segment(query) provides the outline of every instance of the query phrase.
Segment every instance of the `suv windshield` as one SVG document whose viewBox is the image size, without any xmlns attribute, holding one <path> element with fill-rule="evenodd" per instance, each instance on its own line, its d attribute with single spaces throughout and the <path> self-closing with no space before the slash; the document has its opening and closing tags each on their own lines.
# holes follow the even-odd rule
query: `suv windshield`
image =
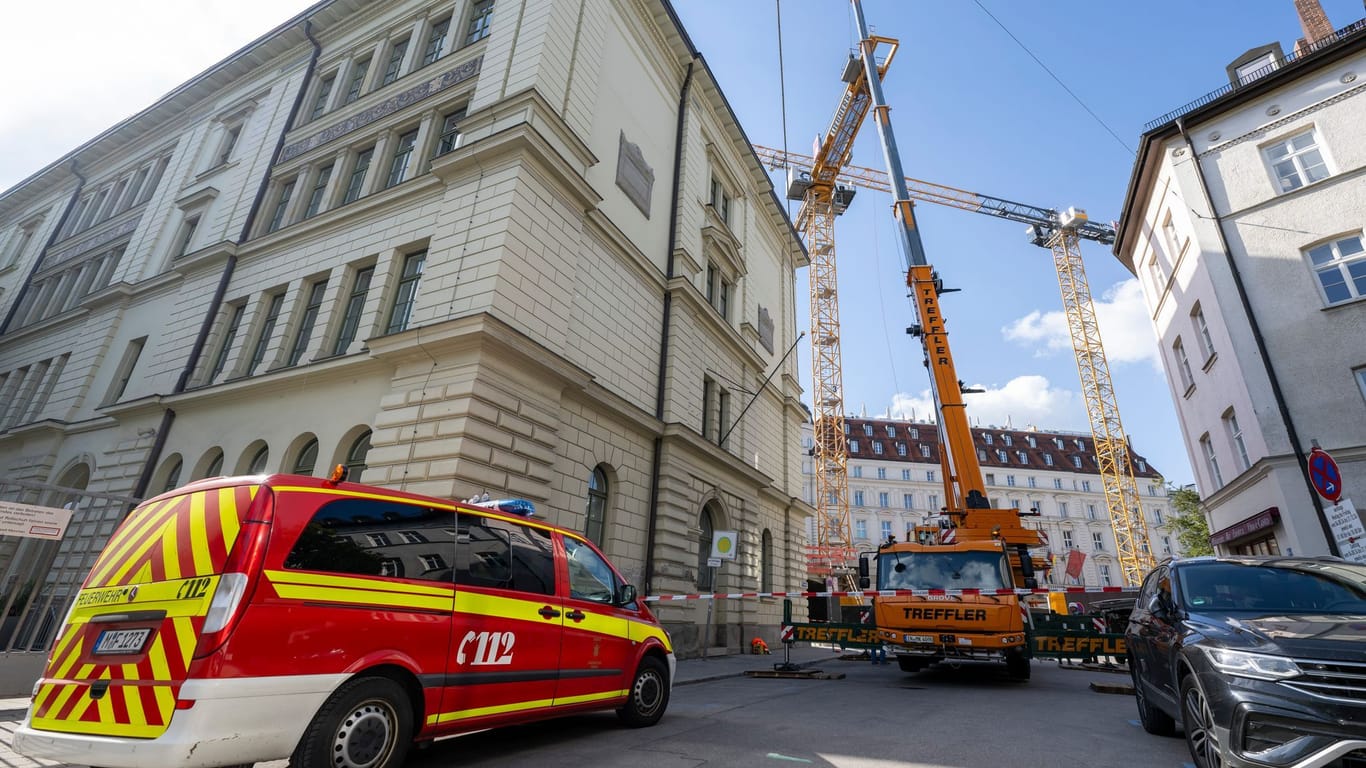
<svg viewBox="0 0 1366 768">
<path fill-rule="evenodd" d="M 1001 552 L 949 552 L 885 553 L 878 556 L 878 585 L 880 589 L 999 589 L 1007 586 L 1005 557 Z"/>
<path fill-rule="evenodd" d="M 1261 564 L 1247 564 L 1227 562 L 1207 563 L 1187 566 L 1179 570 L 1180 591 L 1185 605 L 1195 611 L 1251 611 L 1277 613 L 1358 613 L 1366 611 L 1366 567 L 1340 563 L 1271 562 Z"/>
</svg>

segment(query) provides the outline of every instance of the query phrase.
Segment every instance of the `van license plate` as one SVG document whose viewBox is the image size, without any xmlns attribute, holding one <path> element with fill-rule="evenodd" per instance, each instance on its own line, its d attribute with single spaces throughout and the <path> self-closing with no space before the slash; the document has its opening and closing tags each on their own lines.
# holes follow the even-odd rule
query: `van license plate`
<svg viewBox="0 0 1366 768">
<path fill-rule="evenodd" d="M 106 630 L 101 633 L 96 642 L 93 653 L 98 654 L 132 654 L 140 651 L 151 631 L 148 627 L 140 629 L 116 630 Z"/>
<path fill-rule="evenodd" d="M 936 641 L 932 636 L 922 635 L 911 635 L 909 634 L 904 636 L 904 642 L 909 643 L 932 644 Z"/>
</svg>

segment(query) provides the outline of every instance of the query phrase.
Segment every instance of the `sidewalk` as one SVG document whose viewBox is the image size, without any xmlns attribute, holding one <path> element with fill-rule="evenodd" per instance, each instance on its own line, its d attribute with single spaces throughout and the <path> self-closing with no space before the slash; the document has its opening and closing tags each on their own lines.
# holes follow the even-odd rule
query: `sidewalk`
<svg viewBox="0 0 1366 768">
<path fill-rule="evenodd" d="M 675 684 L 680 686 L 739 676 L 750 670 L 773 670 L 775 665 L 785 661 L 782 645 L 776 645 L 771 655 L 740 654 L 679 660 L 677 664 Z M 46 761 L 35 761 L 15 754 L 10 747 L 13 732 L 25 715 L 29 702 L 27 697 L 17 698 L 0 698 L 0 768 L 37 768 L 59 765 Z M 797 644 L 791 649 L 790 662 L 805 668 L 819 667 L 836 661 L 842 653 L 838 648 Z M 262 766 L 275 766 L 271 763 Z"/>
</svg>

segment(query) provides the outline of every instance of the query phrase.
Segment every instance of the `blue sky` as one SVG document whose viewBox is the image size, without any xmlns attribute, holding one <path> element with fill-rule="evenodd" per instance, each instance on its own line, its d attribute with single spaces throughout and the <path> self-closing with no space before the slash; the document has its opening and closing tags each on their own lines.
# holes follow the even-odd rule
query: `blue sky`
<svg viewBox="0 0 1366 768">
<path fill-rule="evenodd" d="M 1095 221 L 1118 219 L 1143 124 L 1226 83 L 1224 66 L 1248 49 L 1277 40 L 1289 51 L 1301 32 L 1292 0 L 1151 0 L 1144 2 L 1037 0 L 864 0 L 865 17 L 875 33 L 900 39 L 901 47 L 886 78 L 885 93 L 906 175 L 1044 207 L 1084 207 Z M 967 399 L 972 422 L 1083 431 L 1089 430 L 1050 252 L 1028 244 L 1020 224 L 922 203 L 916 210 L 929 260 L 958 292 L 942 298 L 960 379 L 989 391 Z M 903 334 L 912 319 L 888 196 L 863 189 L 836 227 L 846 410 L 871 415 L 926 416 L 928 383 L 917 344 Z M 1082 250 L 1124 426 L 1136 450 L 1172 483 L 1188 484 L 1193 478 L 1153 333 L 1137 285 L 1106 247 L 1084 242 Z M 773 0 L 677 0 L 675 6 L 754 144 L 784 146 L 783 91 L 780 87 L 777 16 Z M 843 89 L 839 73 L 859 35 L 847 0 L 783 0 L 781 5 L 787 148 L 809 154 L 813 137 L 826 131 Z M 853 163 L 884 170 L 878 135 L 870 117 L 855 145 Z M 1364 15 L 1359 0 L 1321 0 L 1332 24 L 1340 28 Z M 1066 85 L 1061 85 L 992 19 L 993 15 Z M 810 390 L 810 345 L 802 342 L 801 376 Z M 799 295 L 798 328 L 810 327 L 805 294 Z M 1085 110 L 1096 113 L 1119 139 Z"/>
<path fill-rule="evenodd" d="M 865 14 L 875 32 L 902 41 L 885 86 L 905 172 L 914 177 L 1041 206 L 1085 208 L 1097 220 L 1117 219 L 1143 123 L 1224 84 L 1224 65 L 1247 49 L 1276 40 L 1289 49 L 1301 33 L 1292 0 L 1090 0 L 864 0 Z M 129 0 L 119 3 L 79 2 L 80 24 L 64 24 L 57 56 L 50 35 L 31 35 L 30 29 L 52 28 L 52 5 L 25 2 L 9 9 L 0 34 L 0 71 L 11 72 L 0 123 L 0 190 L 9 187 L 310 5 L 303 0 Z M 1049 253 L 1027 243 L 1019 224 L 922 204 L 916 207 L 927 254 L 956 293 L 945 297 L 944 308 L 961 379 L 990 390 L 968 402 L 974 422 L 1084 431 L 1088 428 Z M 781 80 L 786 80 L 786 146 L 801 152 L 827 127 L 843 87 L 838 74 L 858 38 L 847 0 L 781 0 L 785 78 L 780 78 L 775 0 L 674 0 L 676 10 L 713 71 L 752 142 L 781 148 L 785 142 Z M 864 189 L 837 226 L 846 406 L 851 412 L 925 417 L 927 383 L 918 348 L 903 333 L 912 320 L 887 197 Z M 1137 450 L 1173 483 L 1189 483 L 1192 476 L 1150 327 L 1131 277 L 1103 246 L 1082 245 L 1124 424 Z M 991 19 L 992 13 L 1119 135 L 1117 141 Z M 856 143 L 853 163 L 879 168 L 884 164 L 871 122 Z M 1363 16 L 1359 0 L 1320 0 L 1336 28 Z M 798 345 L 802 380 L 810 390 L 809 345 Z M 798 328 L 809 327 L 805 289 L 798 291 Z"/>
</svg>

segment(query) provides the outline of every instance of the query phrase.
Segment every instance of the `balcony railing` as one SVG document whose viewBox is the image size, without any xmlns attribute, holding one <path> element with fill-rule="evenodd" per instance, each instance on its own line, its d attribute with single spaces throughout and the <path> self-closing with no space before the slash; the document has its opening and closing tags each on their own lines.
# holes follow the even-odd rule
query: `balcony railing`
<svg viewBox="0 0 1366 768">
<path fill-rule="evenodd" d="M 1243 76 L 1238 84 L 1230 83 L 1210 92 L 1203 96 L 1157 118 L 1146 123 L 1144 127 L 1144 133 L 1167 124 L 1273 72 L 1301 58 L 1366 32 L 1366 19 L 1362 19 L 1311 45 L 1299 56 L 1292 52 L 1281 57 L 1269 64 Z"/>
</svg>

